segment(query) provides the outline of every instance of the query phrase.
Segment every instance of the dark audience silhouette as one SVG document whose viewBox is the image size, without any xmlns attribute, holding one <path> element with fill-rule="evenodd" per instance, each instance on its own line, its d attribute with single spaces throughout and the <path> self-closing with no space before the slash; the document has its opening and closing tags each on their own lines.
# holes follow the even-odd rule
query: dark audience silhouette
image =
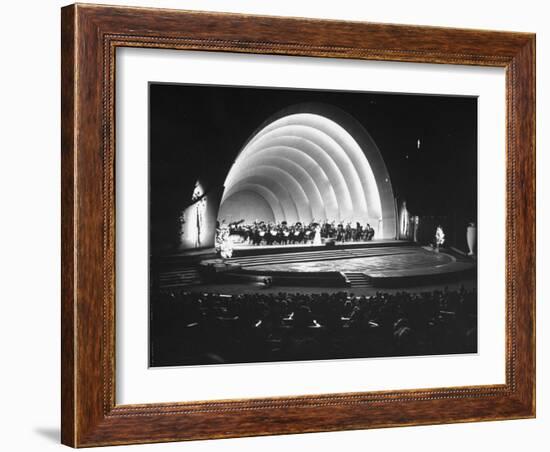
<svg viewBox="0 0 550 452">
<path fill-rule="evenodd" d="M 371 296 L 358 297 L 346 292 L 316 294 L 286 293 L 271 294 L 263 293 L 234 295 L 188 292 L 170 292 L 157 295 L 152 301 L 151 335 L 152 339 L 150 359 L 153 366 L 185 365 L 373 357 L 473 353 L 477 352 L 477 292 L 461 288 L 453 291 L 447 289 L 421 293 L 401 292 L 391 294 L 379 292 Z"/>
</svg>

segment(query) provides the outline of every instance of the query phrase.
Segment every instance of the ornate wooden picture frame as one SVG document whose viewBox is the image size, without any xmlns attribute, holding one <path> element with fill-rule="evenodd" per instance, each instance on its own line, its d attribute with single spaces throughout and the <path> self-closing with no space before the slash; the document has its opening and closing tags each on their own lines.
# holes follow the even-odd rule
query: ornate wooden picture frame
<svg viewBox="0 0 550 452">
<path fill-rule="evenodd" d="M 528 418 L 535 417 L 535 38 L 534 34 L 303 19 L 75 4 L 62 9 L 62 409 L 62 443 L 76 447 L 186 440 L 476 421 Z M 115 104 L 115 50 L 121 47 L 134 47 L 334 58 L 501 67 L 506 71 L 506 383 L 501 385 L 440 388 L 196 402 L 180 402 L 139 405 L 117 405 L 115 401 Z"/>
</svg>

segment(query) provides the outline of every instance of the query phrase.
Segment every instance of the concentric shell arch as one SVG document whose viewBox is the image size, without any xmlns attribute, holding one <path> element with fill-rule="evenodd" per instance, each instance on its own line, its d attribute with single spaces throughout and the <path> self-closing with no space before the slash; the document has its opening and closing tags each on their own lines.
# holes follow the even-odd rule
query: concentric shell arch
<svg viewBox="0 0 550 452">
<path fill-rule="evenodd" d="M 226 178 L 218 217 L 245 218 L 254 203 L 258 212 L 268 212 L 268 218 L 257 218 L 263 220 L 292 223 L 330 220 L 335 221 L 369 223 L 376 229 L 378 238 L 394 238 L 396 233 L 396 220 L 395 201 L 389 175 L 379 150 L 369 134 L 351 117 L 344 117 L 345 122 L 355 121 L 352 128 L 357 136 L 353 136 L 338 122 L 321 114 L 303 111 L 288 114 L 270 122 L 254 134 L 237 157 Z"/>
</svg>

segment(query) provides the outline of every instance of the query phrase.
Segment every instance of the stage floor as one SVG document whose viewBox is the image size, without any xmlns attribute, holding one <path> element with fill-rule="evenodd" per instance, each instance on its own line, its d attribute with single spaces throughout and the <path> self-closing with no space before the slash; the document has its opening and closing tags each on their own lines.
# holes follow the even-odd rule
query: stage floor
<svg viewBox="0 0 550 452">
<path fill-rule="evenodd" d="M 412 250 L 408 248 L 403 248 L 396 252 L 388 252 L 389 250 L 381 254 L 373 254 L 363 257 L 352 257 L 344 259 L 339 259 L 323 260 L 307 262 L 273 263 L 256 264 L 252 265 L 243 264 L 241 268 L 250 268 L 256 271 L 275 272 L 373 272 L 391 270 L 405 270 L 414 266 L 417 270 L 423 268 L 433 268 L 451 263 L 455 259 L 451 256 L 443 253 L 437 253 L 428 251 L 421 248 L 416 248 Z"/>
<path fill-rule="evenodd" d="M 439 253 L 406 241 L 375 241 L 363 243 L 352 242 L 331 247 L 299 245 L 279 246 L 246 246 L 237 250 L 233 258 L 223 259 L 205 253 L 206 259 L 199 255 L 194 257 L 195 261 L 177 263 L 160 272 L 160 287 L 167 289 L 197 285 L 203 282 L 224 284 L 231 283 L 246 283 L 254 285 L 259 281 L 264 281 L 265 277 L 271 277 L 273 284 L 279 286 L 291 285 L 306 287 L 350 287 L 355 288 L 371 286 L 381 287 L 445 284 L 452 280 L 475 278 L 476 261 L 451 250 L 443 250 Z"/>
</svg>

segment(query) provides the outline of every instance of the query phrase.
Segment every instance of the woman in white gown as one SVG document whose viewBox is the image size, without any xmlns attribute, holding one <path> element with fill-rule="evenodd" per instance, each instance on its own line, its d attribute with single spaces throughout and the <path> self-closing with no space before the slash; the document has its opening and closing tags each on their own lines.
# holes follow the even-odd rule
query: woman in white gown
<svg viewBox="0 0 550 452">
<path fill-rule="evenodd" d="M 444 244 L 445 240 L 445 235 L 441 226 L 442 225 L 438 225 L 436 229 L 435 238 L 435 251 L 439 253 L 439 248 Z"/>
<path fill-rule="evenodd" d="M 223 223 L 220 225 L 218 221 L 217 223 L 215 239 L 215 248 L 216 252 L 220 254 L 223 259 L 227 259 L 232 257 L 233 249 L 233 243 L 230 235 L 230 231 L 228 226 Z"/>
</svg>

